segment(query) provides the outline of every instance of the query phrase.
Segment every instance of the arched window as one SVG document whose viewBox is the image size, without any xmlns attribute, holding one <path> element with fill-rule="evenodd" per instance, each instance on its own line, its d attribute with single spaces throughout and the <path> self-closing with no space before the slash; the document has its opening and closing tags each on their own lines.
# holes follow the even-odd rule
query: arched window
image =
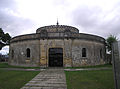
<svg viewBox="0 0 120 89">
<path fill-rule="evenodd" d="M 27 48 L 26 53 L 27 53 L 27 57 L 30 57 L 30 50 L 31 49 Z"/>
<path fill-rule="evenodd" d="M 102 49 L 100 49 L 100 58 L 102 58 Z"/>
<path fill-rule="evenodd" d="M 12 57 L 13 59 L 14 57 L 14 51 L 13 49 L 11 53 Z"/>
<path fill-rule="evenodd" d="M 86 57 L 86 48 L 82 48 L 82 57 Z"/>
</svg>

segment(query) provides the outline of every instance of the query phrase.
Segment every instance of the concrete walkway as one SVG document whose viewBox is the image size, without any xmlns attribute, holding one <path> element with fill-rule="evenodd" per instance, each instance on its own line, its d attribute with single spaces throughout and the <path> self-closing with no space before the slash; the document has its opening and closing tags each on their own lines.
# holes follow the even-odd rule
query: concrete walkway
<svg viewBox="0 0 120 89">
<path fill-rule="evenodd" d="M 20 89 L 67 89 L 66 81 L 65 72 L 64 74 L 64 69 L 61 69 L 56 68 L 52 69 L 49 69 L 43 70 L 34 78 L 26 84 Z"/>
<path fill-rule="evenodd" d="M 99 68 L 80 68 L 74 69 L 66 68 L 63 70 L 68 71 L 78 71 L 91 70 L 91 71 L 94 70 L 111 70 L 113 68 L 107 67 L 101 67 Z M 11 70 L 24 71 L 40 71 L 47 70 L 47 68 L 45 69 L 46 68 L 41 69 L 43 68 L 39 69 L 31 69 L 17 68 L 0 68 L 0 69 L 5 70 Z"/>
</svg>

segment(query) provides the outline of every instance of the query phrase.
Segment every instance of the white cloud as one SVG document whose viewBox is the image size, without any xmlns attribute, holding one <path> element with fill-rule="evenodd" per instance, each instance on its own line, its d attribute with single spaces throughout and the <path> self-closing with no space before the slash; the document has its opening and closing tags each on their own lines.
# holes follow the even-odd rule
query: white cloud
<svg viewBox="0 0 120 89">
<path fill-rule="evenodd" d="M 1 49 L 3 50 L 0 50 L 0 53 L 4 55 L 4 54 L 8 54 L 9 52 L 9 46 L 6 46 Z"/>
<path fill-rule="evenodd" d="M 5 32 L 9 32 L 12 36 L 23 34 L 35 33 L 37 28 L 38 28 L 41 26 L 49 25 L 53 25 L 56 24 L 57 18 L 58 18 L 60 24 L 69 25 L 71 25 L 77 27 L 80 31 L 81 32 L 90 33 L 102 36 L 102 37 L 106 37 L 111 34 L 117 35 L 120 39 L 120 24 L 119 26 L 120 20 L 119 21 L 120 15 L 120 0 L 0 0 L 0 26 Z"/>
</svg>

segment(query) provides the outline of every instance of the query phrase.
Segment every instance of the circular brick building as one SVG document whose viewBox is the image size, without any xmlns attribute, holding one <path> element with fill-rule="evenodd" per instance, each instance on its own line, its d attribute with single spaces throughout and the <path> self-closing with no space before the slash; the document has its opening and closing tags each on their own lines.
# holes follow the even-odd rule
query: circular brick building
<svg viewBox="0 0 120 89">
<path fill-rule="evenodd" d="M 75 67 L 87 65 L 95 65 L 104 64 L 105 58 L 105 39 L 101 37 L 89 34 L 79 33 L 79 30 L 76 28 L 71 26 L 61 25 L 56 24 L 58 25 L 53 25 L 41 27 L 37 29 L 36 33 L 32 34 L 23 35 L 17 36 L 12 38 L 10 44 L 10 56 L 9 63 L 10 65 L 29 66 L 52 67 Z"/>
</svg>

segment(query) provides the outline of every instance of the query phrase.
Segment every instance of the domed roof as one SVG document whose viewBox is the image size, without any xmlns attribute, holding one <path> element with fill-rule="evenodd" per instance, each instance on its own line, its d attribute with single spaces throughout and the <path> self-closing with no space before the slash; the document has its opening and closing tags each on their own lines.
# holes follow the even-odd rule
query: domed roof
<svg viewBox="0 0 120 89">
<path fill-rule="evenodd" d="M 56 24 L 58 25 L 53 25 L 41 27 L 36 30 L 36 33 L 42 33 L 40 32 L 44 30 L 47 31 L 48 33 L 51 32 L 49 33 L 54 32 L 65 32 L 67 30 L 68 32 L 68 30 L 73 33 L 79 33 L 79 30 L 77 28 L 70 26 L 64 25 L 60 25 Z"/>
</svg>

